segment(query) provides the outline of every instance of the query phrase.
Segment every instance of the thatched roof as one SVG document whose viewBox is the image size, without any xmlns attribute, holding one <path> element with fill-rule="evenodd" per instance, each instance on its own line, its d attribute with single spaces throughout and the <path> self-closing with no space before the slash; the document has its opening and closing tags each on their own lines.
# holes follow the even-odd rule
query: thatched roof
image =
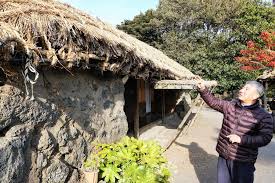
<svg viewBox="0 0 275 183">
<path fill-rule="evenodd" d="M 103 70 L 108 70 L 123 75 L 131 74 L 133 76 L 142 78 L 191 79 L 195 76 L 190 71 L 168 57 L 158 50 L 117 29 L 70 6 L 53 0 L 0 0 L 0 64 L 4 62 L 24 60 L 26 57 L 30 57 L 36 65 L 50 65 L 54 67 L 79 68 L 86 68 L 97 67 Z"/>
<path fill-rule="evenodd" d="M 274 80 L 275 78 L 275 69 L 269 71 L 265 71 L 262 75 L 258 77 L 258 80 Z"/>
</svg>

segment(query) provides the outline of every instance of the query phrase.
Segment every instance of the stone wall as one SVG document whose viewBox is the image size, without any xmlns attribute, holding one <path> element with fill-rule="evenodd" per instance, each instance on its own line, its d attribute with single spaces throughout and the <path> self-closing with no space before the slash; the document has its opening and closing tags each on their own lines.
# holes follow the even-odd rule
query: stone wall
<svg viewBox="0 0 275 183">
<path fill-rule="evenodd" d="M 98 77 L 88 72 L 76 73 L 72 76 L 68 72 L 52 71 L 45 71 L 40 73 L 40 77 L 34 88 L 35 101 L 31 101 L 25 98 L 25 91 L 22 78 L 19 76 L 11 82 L 5 85 L 0 87 L 0 177 L 0 183 L 47 182 L 55 183 L 68 182 L 72 183 L 81 182 L 82 175 L 81 172 L 82 163 L 89 154 L 91 149 L 91 142 L 98 139 L 104 142 L 111 142 L 117 140 L 126 134 L 128 129 L 126 117 L 123 110 L 124 102 L 124 85 L 120 79 L 115 79 Z"/>
</svg>

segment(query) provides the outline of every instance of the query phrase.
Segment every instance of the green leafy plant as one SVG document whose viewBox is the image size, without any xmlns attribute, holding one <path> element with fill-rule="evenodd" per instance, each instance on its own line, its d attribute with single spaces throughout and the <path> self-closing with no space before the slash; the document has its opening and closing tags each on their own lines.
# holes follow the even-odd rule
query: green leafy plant
<svg viewBox="0 0 275 183">
<path fill-rule="evenodd" d="M 133 138 L 125 137 L 116 143 L 108 144 L 97 144 L 96 148 L 100 150 L 96 153 L 91 154 L 92 159 L 88 158 L 88 159 L 85 163 L 89 166 L 89 161 L 93 161 L 96 157 L 100 159 L 99 164 L 99 175 L 105 182 L 134 183 L 165 183 L 169 182 L 170 172 L 167 165 L 167 161 L 163 154 L 164 150 L 156 142 L 152 141 L 146 141 L 140 140 Z"/>
</svg>

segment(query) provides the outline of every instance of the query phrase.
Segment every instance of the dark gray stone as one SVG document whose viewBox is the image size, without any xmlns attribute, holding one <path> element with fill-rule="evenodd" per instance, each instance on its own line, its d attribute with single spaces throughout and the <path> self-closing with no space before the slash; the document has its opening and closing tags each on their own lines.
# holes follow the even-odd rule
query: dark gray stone
<svg viewBox="0 0 275 183">
<path fill-rule="evenodd" d="M 38 151 L 43 152 L 43 154 L 47 156 L 49 158 L 54 151 L 55 147 L 56 147 L 56 143 L 54 139 L 54 138 L 51 133 L 48 132 L 48 130 L 43 130 L 40 137 L 38 145 Z"/>
<path fill-rule="evenodd" d="M 103 105 L 104 109 L 112 108 L 114 105 L 114 103 L 112 101 L 108 100 L 106 101 L 105 101 Z"/>
<path fill-rule="evenodd" d="M 103 100 L 107 99 L 110 94 L 110 93 L 107 89 L 103 89 L 102 92 L 102 98 Z"/>
<path fill-rule="evenodd" d="M 54 162 L 47 168 L 46 173 L 43 179 L 43 182 L 48 183 L 64 183 L 69 175 L 70 169 L 62 162 L 57 160 L 57 161 Z"/>
<path fill-rule="evenodd" d="M 126 135 L 128 129 L 126 116 L 123 109 L 124 105 L 124 85 L 119 79 L 101 80 L 88 73 L 76 73 L 74 77 L 66 73 L 46 71 L 44 72 L 45 80 L 51 84 L 46 88 L 41 76 L 34 88 L 35 101 L 25 100 L 24 89 L 19 87 L 24 83 L 15 83 L 14 86 L 6 85 L 0 87 L 0 133 L 2 137 L 0 137 L 0 182 L 22 183 L 22 180 L 28 182 L 40 180 L 43 182 L 79 182 L 81 177 L 79 173 L 84 161 L 91 151 L 91 144 L 94 139 L 98 138 L 103 142 L 112 142 Z M 31 169 L 30 173 L 27 172 Z"/>
<path fill-rule="evenodd" d="M 28 169 L 26 161 L 27 156 L 30 142 L 29 138 L 30 134 L 27 130 L 25 130 L 23 135 L 18 136 L 14 137 L 4 137 L 0 138 L 0 182 L 7 183 L 21 183 L 25 181 L 27 177 L 25 177 L 28 172 Z"/>
<path fill-rule="evenodd" d="M 80 178 L 79 172 L 76 170 L 78 169 L 74 169 L 70 178 L 68 182 L 69 183 L 75 183 L 79 182 Z"/>
<path fill-rule="evenodd" d="M 40 171 L 41 170 L 46 167 L 48 163 L 48 159 L 47 159 L 46 155 L 45 155 L 42 153 L 38 153 L 37 158 L 37 167 Z"/>
<path fill-rule="evenodd" d="M 67 146 L 69 150 L 68 153 L 65 154 L 65 158 L 64 160 L 69 164 L 75 168 L 81 168 L 83 163 L 83 160 L 86 159 L 87 155 L 85 154 L 86 144 L 83 138 L 78 138 L 80 139 L 73 140 L 68 142 L 66 148 Z"/>
</svg>

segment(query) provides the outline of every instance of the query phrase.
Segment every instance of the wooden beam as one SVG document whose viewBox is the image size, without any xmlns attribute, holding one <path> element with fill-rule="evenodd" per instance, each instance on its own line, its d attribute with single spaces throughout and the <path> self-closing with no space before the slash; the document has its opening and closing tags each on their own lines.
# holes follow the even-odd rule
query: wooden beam
<svg viewBox="0 0 275 183">
<path fill-rule="evenodd" d="M 153 88 L 158 89 L 175 89 L 188 90 L 192 90 L 196 88 L 192 85 L 166 85 L 168 84 L 162 85 L 163 84 L 159 85 L 160 84 L 154 86 L 156 87 Z"/>
<path fill-rule="evenodd" d="M 196 87 L 197 81 L 193 80 L 161 80 L 156 83 L 154 87 L 156 89 L 178 89 L 189 90 L 196 89 Z M 215 81 L 204 81 L 204 82 L 207 87 L 216 86 L 217 84 L 217 82 Z"/>
<path fill-rule="evenodd" d="M 201 108 L 204 103 L 204 101 L 200 104 L 199 109 L 194 112 L 195 108 L 199 108 L 196 105 L 199 101 L 201 97 L 198 95 L 191 107 L 186 114 L 182 121 L 179 125 L 177 129 L 177 132 L 173 138 L 170 142 L 166 148 L 165 146 L 165 151 L 170 148 L 172 144 L 173 144 L 183 131 L 187 132 L 189 128 L 192 124 L 196 118 L 197 115 L 201 109 Z M 188 125 L 187 128 L 183 128 L 187 125 Z"/>
<path fill-rule="evenodd" d="M 189 90 L 194 89 L 194 82 L 179 80 L 160 80 L 162 81 L 158 81 L 155 85 L 154 88 L 157 89 L 191 89 Z"/>
<path fill-rule="evenodd" d="M 139 136 L 139 92 L 140 84 L 140 80 L 135 80 L 137 81 L 137 85 L 136 92 L 137 92 L 136 97 L 136 108 L 134 122 L 134 135 L 137 139 Z"/>
</svg>

